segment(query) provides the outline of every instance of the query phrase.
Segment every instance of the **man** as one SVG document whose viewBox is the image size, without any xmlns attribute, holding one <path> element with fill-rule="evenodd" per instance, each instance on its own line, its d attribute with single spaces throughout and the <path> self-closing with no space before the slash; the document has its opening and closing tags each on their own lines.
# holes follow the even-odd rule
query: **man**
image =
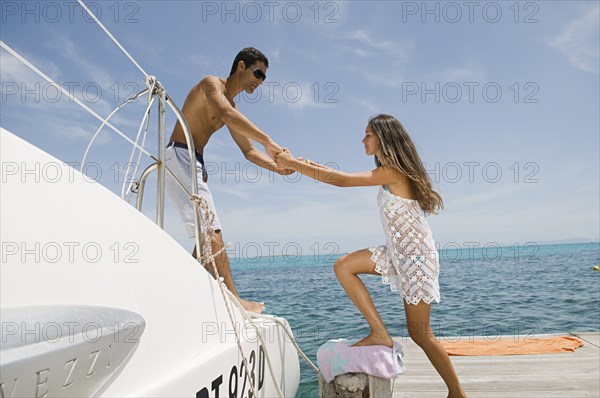
<svg viewBox="0 0 600 398">
<path fill-rule="evenodd" d="M 211 238 L 213 253 L 221 249 L 223 245 L 221 226 L 207 182 L 208 176 L 204 167 L 203 154 L 204 148 L 213 134 L 226 124 L 232 137 L 247 159 L 261 167 L 284 175 L 291 174 L 291 171 L 279 169 L 273 159 L 283 149 L 244 116 L 236 107 L 234 99 L 240 92 L 244 91 L 250 94 L 264 82 L 268 65 L 268 58 L 255 48 L 245 48 L 235 57 L 229 77 L 225 79 L 214 76 L 206 76 L 192 88 L 185 101 L 182 111 L 189 126 L 197 153 L 195 162 L 191 164 L 182 125 L 177 121 L 166 151 L 165 164 L 184 184 L 191 181 L 190 166 L 196 165 L 198 172 L 198 194 L 205 199 L 210 210 L 214 213 L 213 228 L 215 232 Z M 167 193 L 178 209 L 190 236 L 194 236 L 193 202 L 167 173 Z M 264 311 L 264 304 L 240 299 L 232 279 L 227 255 L 224 250 L 215 260 L 218 271 L 228 288 L 240 301 L 246 310 L 258 313 Z M 266 154 L 253 146 L 252 141 L 256 141 L 264 146 Z M 212 267 L 208 267 L 209 272 L 213 273 Z"/>
</svg>

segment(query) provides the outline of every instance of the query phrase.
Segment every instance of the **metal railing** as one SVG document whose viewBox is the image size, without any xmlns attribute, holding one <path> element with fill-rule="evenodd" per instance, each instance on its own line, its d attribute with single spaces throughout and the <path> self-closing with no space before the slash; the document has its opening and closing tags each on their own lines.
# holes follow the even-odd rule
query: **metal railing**
<svg viewBox="0 0 600 398">
<path fill-rule="evenodd" d="M 202 257 L 200 213 L 198 201 L 192 199 L 197 195 L 198 187 L 196 162 L 193 162 L 194 167 L 190 167 L 191 177 L 191 193 L 186 187 L 165 165 L 165 158 L 166 138 L 165 134 L 166 122 L 166 104 L 173 111 L 182 127 L 186 141 L 190 159 L 196 159 L 195 152 L 195 147 L 192 135 L 186 120 L 182 112 L 167 94 L 165 90 L 159 82 L 155 80 L 153 92 L 148 94 L 158 98 L 158 157 L 157 161 L 151 164 L 141 173 L 139 182 L 135 184 L 137 193 L 136 208 L 142 212 L 143 197 L 147 179 L 156 168 L 157 172 L 157 189 L 156 212 L 156 223 L 160 228 L 164 228 L 165 182 L 167 172 L 172 177 L 183 191 L 189 196 L 193 203 L 194 209 L 195 240 L 197 260 Z"/>
</svg>

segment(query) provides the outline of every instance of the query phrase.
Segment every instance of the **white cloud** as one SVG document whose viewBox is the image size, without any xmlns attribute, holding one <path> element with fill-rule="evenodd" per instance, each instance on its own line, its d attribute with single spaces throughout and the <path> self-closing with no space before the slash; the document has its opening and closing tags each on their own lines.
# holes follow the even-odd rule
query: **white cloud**
<svg viewBox="0 0 600 398">
<path fill-rule="evenodd" d="M 24 133 L 31 131 L 38 131 L 43 124 L 45 135 L 59 137 L 60 139 L 88 141 L 96 130 L 100 123 L 61 92 L 5 50 L 1 51 L 2 60 L 1 79 L 3 83 L 1 90 L 3 109 Z M 28 54 L 20 54 L 27 60 L 50 78 L 58 82 L 62 71 L 51 61 L 43 60 Z M 118 124 L 121 129 L 137 129 L 139 121 L 118 114 L 110 121 L 113 125 Z M 109 113 L 108 109 L 115 106 L 109 101 L 102 99 L 96 102 L 85 104 L 101 115 Z M 74 44 L 66 37 L 62 42 L 65 46 L 65 50 L 71 59 L 76 58 Z M 109 142 L 115 135 L 107 134 L 101 134 L 97 142 L 100 144 Z M 64 87 L 69 92 L 77 97 L 81 97 L 81 87 Z M 103 77 L 107 79 L 108 73 L 96 68 Z M 91 63 L 86 61 L 80 61 L 80 66 L 85 67 Z"/>
<path fill-rule="evenodd" d="M 0 78 L 3 84 L 0 90 L 2 93 L 2 102 L 19 102 L 25 105 L 37 108 L 45 107 L 49 104 L 45 97 L 51 98 L 52 100 L 64 97 L 44 79 L 18 59 L 8 52 L 3 49 L 0 52 L 1 61 Z M 29 54 L 13 49 L 19 53 L 22 57 L 51 79 L 60 74 L 59 68 L 52 62 L 45 62 Z M 53 102 L 61 102 L 57 100 Z"/>
<path fill-rule="evenodd" d="M 378 112 L 381 108 L 373 103 L 373 102 L 362 99 L 358 99 L 352 98 L 349 101 L 355 103 L 362 107 L 367 109 L 370 112 L 374 114 Z"/>
<path fill-rule="evenodd" d="M 117 79 L 105 66 L 110 65 L 108 61 L 103 65 L 87 60 L 75 43 L 69 37 L 64 34 L 56 34 L 54 39 L 50 43 L 48 47 L 56 51 L 66 58 L 70 64 L 76 66 L 78 71 L 82 71 L 90 78 L 90 82 L 80 82 L 80 86 L 75 86 L 75 96 L 101 116 L 107 116 L 124 98 L 114 98 L 117 96 L 130 96 L 145 88 L 143 83 L 138 84 L 138 81 L 130 82 L 126 82 L 123 78 L 125 71 Z M 83 93 L 83 87 L 90 85 L 94 87 L 88 95 L 95 99 L 95 92 L 99 92 L 99 99 L 91 103 L 85 100 Z M 126 121 L 128 127 L 138 126 L 138 121 Z M 115 120 L 122 120 L 122 111 L 115 116 Z M 138 99 L 142 104 L 148 96 Z"/>
<path fill-rule="evenodd" d="M 355 54 L 360 57 L 365 58 L 368 56 L 368 52 L 362 49 L 348 49 Z"/>
<path fill-rule="evenodd" d="M 437 81 L 448 82 L 454 82 L 458 81 L 465 82 L 476 82 L 485 80 L 485 73 L 481 67 L 471 64 L 467 64 L 469 65 L 447 67 L 438 72 L 435 72 L 433 75 Z"/>
<path fill-rule="evenodd" d="M 272 186 L 268 194 L 257 192 L 253 194 L 253 202 L 249 207 L 238 203 L 217 205 L 227 238 L 240 241 L 266 242 L 272 241 L 297 243 L 306 248 L 317 242 L 322 247 L 328 242 L 332 242 L 339 253 L 366 247 L 370 245 L 384 243 L 384 238 L 376 203 L 376 190 L 372 188 L 341 189 L 311 182 L 307 184 L 287 184 L 285 193 L 276 194 Z M 273 201 L 262 202 L 266 195 Z"/>
<path fill-rule="evenodd" d="M 34 81 L 34 76 L 38 76 L 19 60 L 11 54 L 3 49 L 0 51 L 2 62 L 2 67 L 0 71 L 0 75 L 3 83 L 12 82 L 18 83 L 25 82 Z M 39 63 L 34 61 L 31 56 L 25 56 L 23 57 L 34 65 Z M 56 73 L 57 69 L 53 64 L 54 73 Z M 39 80 L 42 78 L 37 78 L 35 80 Z M 48 74 L 48 71 L 44 72 Z"/>
<path fill-rule="evenodd" d="M 302 110 L 305 108 L 320 108 L 338 105 L 335 103 L 329 103 L 325 102 L 328 94 L 335 93 L 331 90 L 325 90 L 324 87 L 314 87 L 314 83 L 299 83 L 297 87 L 282 94 L 287 96 L 287 98 L 283 98 L 283 101 L 275 101 L 275 104 L 279 104 L 295 110 Z M 336 90 L 338 89 L 336 83 L 330 82 L 333 86 L 327 86 Z M 335 100 L 335 94 L 330 98 Z"/>
<path fill-rule="evenodd" d="M 412 54 L 415 48 L 415 41 L 411 39 L 399 40 L 392 41 L 379 38 L 365 30 L 357 30 L 350 33 L 332 36 L 328 38 L 336 41 L 338 50 L 344 53 L 351 53 L 353 57 L 368 58 L 374 59 L 370 67 L 357 69 L 350 66 L 354 73 L 358 74 L 371 83 L 386 87 L 397 88 L 401 87 L 404 75 Z"/>
<path fill-rule="evenodd" d="M 278 63 L 281 61 L 281 48 L 276 48 L 278 49 L 271 50 L 267 53 L 269 54 L 268 57 L 271 61 L 272 64 L 273 62 Z"/>
<path fill-rule="evenodd" d="M 414 49 L 415 45 L 414 41 L 410 40 L 404 41 L 390 41 L 373 38 L 369 33 L 363 30 L 358 30 L 347 36 L 346 38 L 352 40 L 357 41 L 368 48 L 366 49 L 358 49 L 364 54 L 368 54 L 370 49 L 372 51 L 383 52 L 393 57 L 396 61 L 403 60 L 407 60 Z"/>
<path fill-rule="evenodd" d="M 132 57 L 138 62 L 136 58 L 136 54 L 144 54 L 144 57 L 149 59 L 154 62 L 162 60 L 164 56 L 166 50 L 166 46 L 161 44 L 154 41 L 152 42 L 147 41 L 147 39 L 143 39 L 136 36 L 131 35 L 126 37 L 128 44 L 126 48 Z M 146 69 L 145 65 L 141 65 L 147 72 L 151 74 L 152 72 Z M 131 49 L 130 51 L 129 46 Z"/>
<path fill-rule="evenodd" d="M 59 52 L 64 56 L 73 64 L 78 66 L 94 81 L 108 86 L 116 81 L 106 70 L 96 64 L 85 59 L 85 57 L 77 50 L 74 42 L 64 34 L 55 34 L 55 37 L 50 41 L 48 47 Z"/>
<path fill-rule="evenodd" d="M 10 116 L 24 124 L 25 128 L 40 126 L 35 120 L 34 112 L 43 112 L 45 118 L 60 123 L 62 119 L 60 114 L 67 114 L 77 109 L 77 105 L 72 103 L 68 98 L 49 83 L 30 69 L 19 60 L 6 51 L 1 51 L 2 60 L 1 79 L 3 84 L 1 89 L 2 93 L 3 110 L 10 111 Z M 46 62 L 26 54 L 21 54 L 24 58 L 51 78 L 60 74 L 59 68 L 53 62 Z M 74 129 L 76 137 L 81 135 L 80 129 Z"/>
<path fill-rule="evenodd" d="M 226 191 L 227 194 L 232 195 L 238 199 L 242 201 L 249 201 L 252 197 L 252 190 L 248 189 L 247 189 L 243 186 L 233 187 L 229 186 Z"/>
<path fill-rule="evenodd" d="M 283 107 L 296 110 L 303 110 L 306 108 L 322 108 L 336 106 L 339 100 L 339 86 L 337 82 L 331 81 L 322 83 L 318 82 L 310 82 L 300 81 L 282 76 L 276 81 L 271 81 L 258 87 L 253 94 L 240 93 L 236 98 L 236 102 L 242 103 L 247 102 L 254 103 L 258 102 L 267 103 L 272 106 Z"/>
<path fill-rule="evenodd" d="M 384 87 L 393 88 L 402 88 L 404 82 L 410 81 L 404 77 L 404 74 L 399 71 L 380 73 L 372 72 L 364 69 L 361 73 L 364 78 L 370 82 Z"/>
<path fill-rule="evenodd" d="M 568 58 L 570 63 L 578 69 L 598 75 L 600 74 L 599 59 L 599 46 L 600 6 L 596 5 L 587 10 L 578 18 L 574 20 L 566 27 L 562 33 L 550 41 L 551 45 L 559 50 Z"/>
<path fill-rule="evenodd" d="M 582 196 L 566 201 L 555 201 L 550 197 L 534 201 L 524 194 L 520 201 L 510 201 L 493 199 L 486 205 L 480 204 L 462 209 L 450 208 L 430 220 L 434 234 L 438 242 L 479 242 L 482 246 L 491 242 L 503 244 L 514 242 L 525 243 L 529 241 L 543 241 L 588 236 L 596 238 L 598 234 L 597 222 L 598 218 L 597 197 L 588 197 Z"/>
<path fill-rule="evenodd" d="M 218 61 L 211 59 L 207 56 L 190 53 L 178 54 L 172 58 L 166 57 L 164 51 L 161 56 L 152 63 L 151 71 L 159 71 L 164 74 L 169 74 L 178 78 L 185 77 L 190 84 L 195 84 L 202 76 L 214 74 L 222 74 L 229 73 L 229 69 L 231 65 L 222 60 Z M 156 72 L 157 76 L 160 81 L 160 75 Z"/>
</svg>

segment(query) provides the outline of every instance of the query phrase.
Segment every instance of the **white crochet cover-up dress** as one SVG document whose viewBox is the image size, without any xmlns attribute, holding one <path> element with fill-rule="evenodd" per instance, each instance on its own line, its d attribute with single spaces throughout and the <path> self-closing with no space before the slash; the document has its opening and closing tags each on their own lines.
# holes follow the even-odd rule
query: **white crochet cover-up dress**
<svg viewBox="0 0 600 398">
<path fill-rule="evenodd" d="M 440 296 L 438 279 L 439 275 L 439 257 L 436 249 L 431 230 L 418 201 L 398 196 L 381 187 L 378 196 L 378 202 L 382 223 L 387 240 L 386 245 L 368 248 L 372 253 L 371 259 L 376 263 L 375 271 L 382 275 L 382 283 L 389 284 L 392 291 L 400 291 L 403 298 L 410 304 L 417 304 L 422 300 L 428 304 L 433 301 L 440 302 Z"/>
</svg>

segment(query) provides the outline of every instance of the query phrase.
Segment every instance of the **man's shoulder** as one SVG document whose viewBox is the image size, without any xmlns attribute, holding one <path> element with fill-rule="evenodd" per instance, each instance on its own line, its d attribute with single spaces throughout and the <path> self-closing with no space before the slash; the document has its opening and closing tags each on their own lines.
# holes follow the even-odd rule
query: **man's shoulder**
<svg viewBox="0 0 600 398">
<path fill-rule="evenodd" d="M 200 80 L 199 85 L 204 84 L 218 84 L 222 86 L 224 86 L 226 81 L 225 79 L 217 76 L 211 75 L 206 75 Z"/>
<path fill-rule="evenodd" d="M 218 90 L 223 90 L 225 86 L 225 80 L 219 77 L 211 75 L 207 75 L 200 80 L 192 89 L 202 91 L 206 93 L 211 92 Z"/>
</svg>

